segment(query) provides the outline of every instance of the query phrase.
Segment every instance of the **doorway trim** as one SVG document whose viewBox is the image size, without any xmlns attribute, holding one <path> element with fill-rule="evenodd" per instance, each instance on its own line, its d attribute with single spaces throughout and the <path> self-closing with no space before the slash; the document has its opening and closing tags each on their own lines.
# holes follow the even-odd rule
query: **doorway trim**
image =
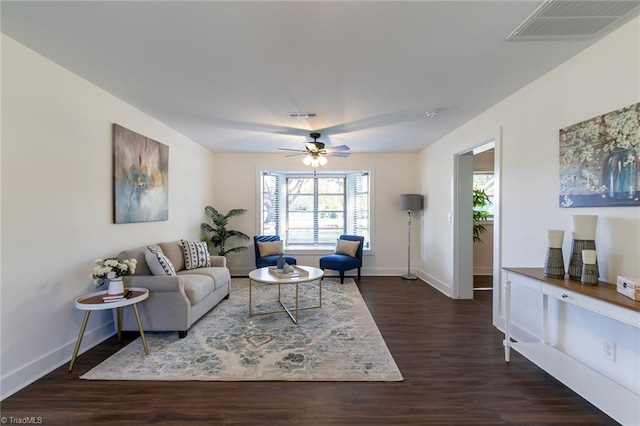
<svg viewBox="0 0 640 426">
<path fill-rule="evenodd" d="M 492 136 L 484 139 L 480 142 L 454 154 L 453 210 L 453 273 L 452 298 L 458 299 L 462 298 L 473 299 L 473 262 L 468 260 L 473 258 L 473 243 L 470 235 L 472 227 L 468 222 L 468 218 L 472 217 L 472 201 L 469 201 L 472 193 L 472 188 L 465 184 L 465 180 L 473 170 L 473 165 L 468 162 L 469 153 L 489 144 L 493 144 L 495 150 L 494 159 L 495 192 L 494 197 L 494 216 L 493 237 L 494 241 L 493 256 L 493 323 L 500 317 L 500 302 L 501 262 L 501 210 L 500 206 L 501 186 L 501 137 L 502 130 L 500 126 Z"/>
</svg>

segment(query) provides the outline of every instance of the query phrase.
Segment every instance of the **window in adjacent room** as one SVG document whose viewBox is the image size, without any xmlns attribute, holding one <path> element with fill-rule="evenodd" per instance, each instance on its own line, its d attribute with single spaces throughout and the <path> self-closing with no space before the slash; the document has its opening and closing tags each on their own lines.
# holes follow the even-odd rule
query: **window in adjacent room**
<svg viewBox="0 0 640 426">
<path fill-rule="evenodd" d="M 495 178 L 493 172 L 474 172 L 473 179 L 473 189 L 483 189 L 487 194 L 492 203 L 488 205 L 481 209 L 488 212 L 491 220 L 493 220 L 494 208 L 494 196 Z"/>
<path fill-rule="evenodd" d="M 279 234 L 289 248 L 310 249 L 326 249 L 335 247 L 336 240 L 342 234 L 360 235 L 365 237 L 364 249 L 368 251 L 370 244 L 370 192 L 369 171 L 337 172 L 292 172 L 266 171 L 261 173 L 261 234 L 268 235 Z"/>
</svg>

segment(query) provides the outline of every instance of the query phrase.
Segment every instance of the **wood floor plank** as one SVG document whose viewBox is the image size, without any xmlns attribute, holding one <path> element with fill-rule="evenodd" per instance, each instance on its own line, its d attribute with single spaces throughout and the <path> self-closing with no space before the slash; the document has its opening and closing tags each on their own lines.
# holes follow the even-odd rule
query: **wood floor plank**
<svg viewBox="0 0 640 426">
<path fill-rule="evenodd" d="M 150 381 L 87 381 L 77 378 L 138 336 L 134 333 L 125 333 L 122 344 L 113 337 L 79 357 L 72 373 L 63 366 L 3 401 L 0 406 L 1 415 L 8 418 L 41 417 L 45 425 L 99 424 L 320 425 L 605 425 L 617 423 L 589 403 L 514 351 L 510 364 L 504 363 L 502 341 L 503 335 L 491 325 L 490 294 L 482 301 L 450 299 L 421 281 L 407 281 L 394 277 L 363 277 L 358 286 L 405 380 L 401 382 L 172 382 Z"/>
</svg>

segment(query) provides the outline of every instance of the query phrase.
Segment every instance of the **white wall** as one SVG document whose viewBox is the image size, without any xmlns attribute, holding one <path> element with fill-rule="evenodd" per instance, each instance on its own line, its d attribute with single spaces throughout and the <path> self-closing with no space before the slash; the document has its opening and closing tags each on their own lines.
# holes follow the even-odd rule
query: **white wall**
<svg viewBox="0 0 640 426">
<path fill-rule="evenodd" d="M 617 275 L 640 276 L 640 207 L 592 208 L 563 209 L 558 207 L 559 155 L 559 129 L 640 101 L 640 18 L 634 20 L 539 79 L 520 90 L 421 152 L 422 174 L 422 191 L 431 199 L 430 208 L 425 212 L 421 256 L 421 275 L 433 278 L 440 289 L 451 285 L 453 273 L 452 240 L 452 225 L 446 220 L 452 205 L 452 186 L 443 184 L 443 176 L 453 181 L 453 156 L 495 136 L 501 136 L 501 156 L 495 160 L 501 167 L 500 223 L 501 229 L 501 265 L 515 267 L 542 267 L 547 247 L 546 229 L 565 229 L 564 253 L 566 266 L 570 252 L 571 234 L 570 219 L 573 214 L 595 214 L 600 216 L 596 240 L 601 279 L 614 283 Z M 566 330 L 555 343 L 573 356 L 640 393 L 640 330 L 608 320 L 604 328 L 602 318 L 580 309 L 562 304 L 551 328 Z M 523 291 L 514 295 L 514 311 L 520 312 L 519 330 L 528 330 L 539 336 L 539 326 L 536 322 L 541 304 L 537 296 Z M 602 359 L 602 338 L 608 338 L 623 349 L 625 355 L 616 364 Z M 499 314 L 503 317 L 502 305 L 498 303 Z"/>
<path fill-rule="evenodd" d="M 94 258 L 115 255 L 121 250 L 154 242 L 183 238 L 198 238 L 204 206 L 213 201 L 213 154 L 164 125 L 93 85 L 3 35 L 2 40 L 2 166 L 1 351 L 1 386 L 3 398 L 70 359 L 83 316 L 74 306 L 74 298 L 94 290 L 90 277 Z M 112 224 L 112 123 L 117 123 L 169 146 L 169 220 L 156 223 Z M 82 351 L 114 333 L 111 316 L 103 312 L 91 314 Z"/>
<path fill-rule="evenodd" d="M 347 158 L 329 158 L 328 164 L 321 169 L 327 171 L 354 170 L 370 170 L 372 174 L 373 197 L 371 201 L 373 213 L 372 232 L 372 254 L 364 257 L 362 275 L 401 275 L 407 271 L 407 213 L 399 210 L 399 195 L 403 193 L 418 193 L 420 188 L 418 168 L 418 156 L 414 154 L 353 154 Z M 252 237 L 259 233 L 259 172 L 265 170 L 310 170 L 309 166 L 304 166 L 300 157 L 286 157 L 282 154 L 239 154 L 217 153 L 215 161 L 214 173 L 215 177 L 216 209 L 226 212 L 233 208 L 246 208 L 248 212 L 231 220 L 230 227 L 243 232 Z M 250 246 L 248 250 L 238 256 L 230 256 L 229 265 L 233 275 L 245 275 L 256 266 L 252 241 L 245 243 Z M 417 271 L 420 224 L 420 212 L 412 223 L 412 270 Z M 296 257 L 299 264 L 317 266 L 321 254 L 295 251 L 287 251 Z"/>
</svg>

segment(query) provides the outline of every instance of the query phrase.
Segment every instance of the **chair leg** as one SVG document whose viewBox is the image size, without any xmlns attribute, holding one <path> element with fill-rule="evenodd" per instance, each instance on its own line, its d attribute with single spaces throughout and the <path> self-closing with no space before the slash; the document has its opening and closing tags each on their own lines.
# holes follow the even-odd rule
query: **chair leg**
<svg viewBox="0 0 640 426">
<path fill-rule="evenodd" d="M 340 283 L 342 284 L 344 283 L 344 279 L 345 273 L 344 271 L 340 271 Z"/>
<path fill-rule="evenodd" d="M 358 281 L 360 281 L 361 275 L 361 268 L 358 268 L 358 276 L 357 274 Z"/>
</svg>

